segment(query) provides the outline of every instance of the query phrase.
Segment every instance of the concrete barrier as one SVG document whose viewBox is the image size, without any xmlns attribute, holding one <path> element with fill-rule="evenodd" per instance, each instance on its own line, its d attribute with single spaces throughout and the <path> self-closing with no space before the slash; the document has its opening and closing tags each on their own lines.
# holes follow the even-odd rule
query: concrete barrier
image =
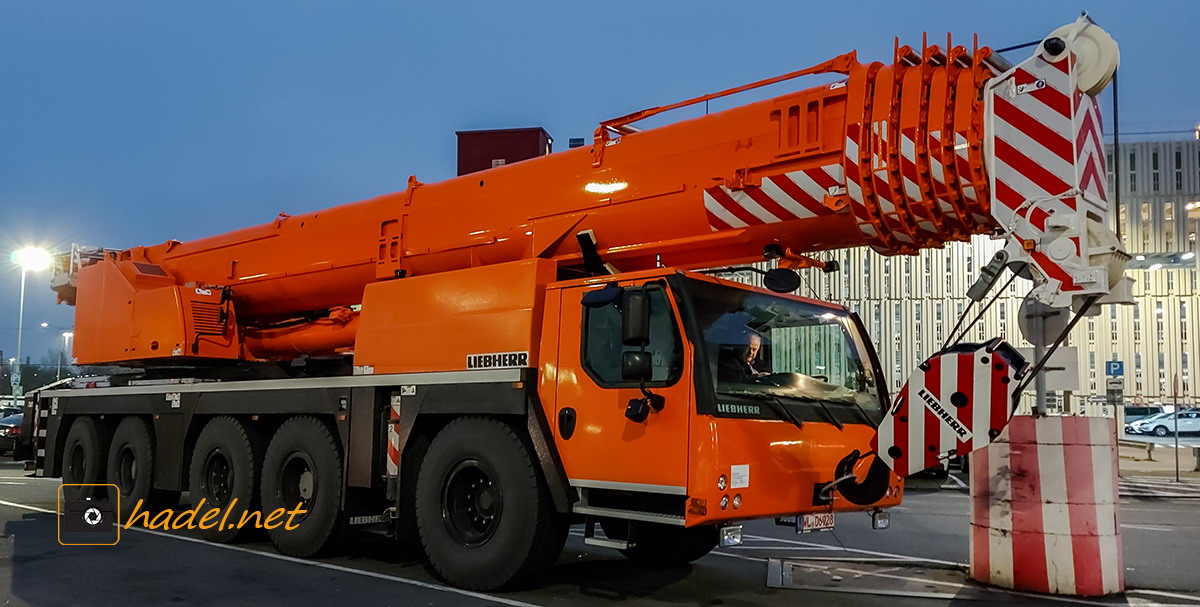
<svg viewBox="0 0 1200 607">
<path fill-rule="evenodd" d="M 1098 596 L 1124 591 L 1124 571 L 1118 512 L 1117 450 L 1114 421 L 1108 418 L 1015 416 L 1006 430 L 989 448 L 976 452 L 971 461 L 971 494 L 970 575 L 974 580 L 1006 588 L 1063 595 Z"/>
<path fill-rule="evenodd" d="M 1141 449 L 1145 449 L 1147 461 L 1155 461 L 1153 455 L 1155 447 L 1154 443 L 1140 441 L 1126 440 L 1118 440 L 1118 445 L 1122 447 L 1127 447 Z"/>
</svg>

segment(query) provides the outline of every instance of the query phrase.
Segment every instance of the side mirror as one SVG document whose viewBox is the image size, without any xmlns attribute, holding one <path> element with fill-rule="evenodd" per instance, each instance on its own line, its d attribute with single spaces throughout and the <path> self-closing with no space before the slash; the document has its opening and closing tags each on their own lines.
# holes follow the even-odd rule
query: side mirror
<svg viewBox="0 0 1200 607">
<path fill-rule="evenodd" d="M 648 293 L 641 291 L 626 290 L 623 295 L 622 312 L 622 343 L 626 346 L 643 347 L 649 345 L 650 335 L 650 299 Z"/>
<path fill-rule="evenodd" d="M 650 381 L 652 378 L 652 355 L 648 352 L 641 352 L 625 351 L 622 357 L 622 379 L 629 381 Z"/>
<path fill-rule="evenodd" d="M 793 292 L 801 286 L 801 278 L 794 270 L 783 268 L 775 268 L 765 272 L 763 283 L 766 288 L 774 292 L 781 293 L 788 293 Z"/>
</svg>

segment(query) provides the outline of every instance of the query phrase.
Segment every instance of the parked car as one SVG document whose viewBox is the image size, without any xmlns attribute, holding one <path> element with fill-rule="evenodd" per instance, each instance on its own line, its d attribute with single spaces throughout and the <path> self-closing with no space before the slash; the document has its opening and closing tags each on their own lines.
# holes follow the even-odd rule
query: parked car
<svg viewBox="0 0 1200 607">
<path fill-rule="evenodd" d="M 1164 412 L 1163 407 L 1158 405 L 1126 405 L 1124 408 L 1124 423 L 1129 424 Z"/>
<path fill-rule="evenodd" d="M 1144 434 L 1150 432 L 1152 425 L 1155 421 L 1169 417 L 1171 413 L 1162 412 L 1136 421 L 1126 425 L 1127 433 L 1140 434 Z"/>
<path fill-rule="evenodd" d="M 1159 437 L 1164 437 L 1176 432 L 1176 420 L 1174 414 L 1168 414 L 1163 417 L 1157 417 L 1148 423 L 1145 431 Z M 1194 410 L 1183 410 L 1178 415 L 1178 432 L 1181 434 L 1185 433 L 1200 432 L 1200 411 Z"/>
<path fill-rule="evenodd" d="M 8 417 L 21 413 L 21 408 L 16 406 L 10 406 L 6 405 L 4 406 L 0 406 L 0 419 Z"/>
<path fill-rule="evenodd" d="M 0 418 L 0 456 L 15 449 L 17 440 L 20 435 L 23 418 L 23 414 L 18 414 Z"/>
</svg>

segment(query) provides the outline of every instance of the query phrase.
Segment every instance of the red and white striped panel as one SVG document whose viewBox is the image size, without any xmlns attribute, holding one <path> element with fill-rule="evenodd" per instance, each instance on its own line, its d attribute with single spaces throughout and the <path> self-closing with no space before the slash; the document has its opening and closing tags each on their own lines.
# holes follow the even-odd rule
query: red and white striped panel
<svg viewBox="0 0 1200 607">
<path fill-rule="evenodd" d="M 1010 74 L 1008 84 L 1002 87 L 991 97 L 994 120 L 991 132 L 994 165 L 991 172 L 996 200 L 1001 204 L 993 206 L 993 213 L 1003 226 L 1011 224 L 1014 214 L 1028 201 L 1041 201 L 1064 194 L 1074 186 L 1076 174 L 1072 135 L 1075 131 L 1072 120 L 1072 86 L 1066 58 L 1052 64 L 1036 56 L 1029 68 L 1019 67 Z M 1074 210 L 1072 199 L 1041 202 L 1038 207 L 1048 213 L 1069 212 Z M 1018 222 L 1018 236 L 1035 239 L 1041 233 L 1031 230 L 1026 222 Z M 1024 208 L 1021 213 L 1026 216 L 1031 209 Z"/>
<path fill-rule="evenodd" d="M 1018 369 L 1007 355 L 1011 348 L 998 340 L 989 344 L 970 345 L 960 350 L 937 354 L 920 365 L 899 392 L 895 405 L 882 422 L 871 445 L 879 457 L 900 476 L 906 477 L 936 466 L 947 457 L 967 454 L 987 446 L 1003 429 L 1012 415 L 1015 405 L 1011 393 L 1016 384 L 1014 377 Z"/>
<path fill-rule="evenodd" d="M 915 245 L 915 241 L 903 225 L 896 203 L 892 200 L 893 194 L 890 187 L 888 174 L 889 170 L 888 158 L 884 154 L 889 144 L 889 122 L 885 120 L 873 123 L 872 132 L 875 139 L 883 144 L 873 146 L 873 155 L 872 166 L 876 167 L 872 175 L 872 187 L 874 191 L 876 203 L 881 211 L 884 221 L 884 225 L 889 228 L 892 237 L 904 245 Z"/>
<path fill-rule="evenodd" d="M 399 442 L 400 440 L 398 428 L 401 406 L 401 396 L 397 394 L 392 396 L 389 414 L 389 421 L 387 425 L 387 452 L 386 471 L 388 476 L 398 476 L 399 472 L 400 446 Z"/>
<path fill-rule="evenodd" d="M 858 141 L 860 136 L 861 125 L 857 123 L 847 124 L 844 157 L 845 177 L 844 182 L 852 211 L 857 221 L 861 232 L 871 240 L 878 238 L 879 234 L 873 223 L 865 204 L 863 191 L 860 184 L 859 151 Z"/>
<path fill-rule="evenodd" d="M 1103 124 L 1098 100 L 1076 89 L 1074 95 L 1074 107 L 1075 145 L 1077 178 L 1076 182 L 1085 194 L 1084 200 L 1096 210 L 1106 214 L 1109 210 L 1107 184 L 1106 158 L 1102 141 Z"/>
<path fill-rule="evenodd" d="M 845 183 L 842 167 L 838 165 L 829 165 L 764 178 L 759 186 L 749 186 L 741 190 L 732 190 L 723 186 L 707 188 L 704 192 L 704 205 L 710 227 L 713 231 L 739 228 L 830 215 L 835 212 L 824 204 L 826 195 L 843 187 Z"/>
<path fill-rule="evenodd" d="M 1124 590 L 1123 565 L 1118 510 L 1117 451 L 1115 441 L 1115 422 L 1110 418 L 1017 416 L 997 441 L 971 458 L 971 492 L 972 500 L 970 562 L 971 577 L 979 582 L 1026 591 L 1083 596 L 1101 596 Z"/>
</svg>

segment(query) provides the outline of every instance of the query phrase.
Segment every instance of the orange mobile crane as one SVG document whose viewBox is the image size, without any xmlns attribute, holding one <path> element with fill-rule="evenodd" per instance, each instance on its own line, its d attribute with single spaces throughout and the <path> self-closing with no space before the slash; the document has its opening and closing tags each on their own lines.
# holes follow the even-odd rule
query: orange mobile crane
<svg viewBox="0 0 1200 607">
<path fill-rule="evenodd" d="M 321 551 L 347 525 L 381 525 L 398 537 L 419 538 L 436 571 L 453 585 L 487 591 L 527 577 L 555 561 L 572 521 L 586 524 L 586 540 L 651 563 L 686 562 L 741 539 L 738 521 L 760 518 L 794 521 L 800 531 L 832 524 L 833 512 L 870 511 L 879 525 L 902 496 L 901 477 L 986 444 L 1006 425 L 1021 387 L 1037 369 L 1002 342 L 950 345 L 923 364 L 892 404 L 874 350 L 856 314 L 841 306 L 794 295 L 799 268 L 836 270 L 808 253 L 864 245 L 886 254 L 907 254 L 985 233 L 1008 238 L 1009 246 L 983 272 L 976 299 L 1009 267 L 1037 284 L 1033 295 L 1047 304 L 1087 307 L 1120 287 L 1125 256 L 1105 223 L 1108 212 L 1097 96 L 1117 64 L 1115 42 L 1083 17 L 1049 35 L 1027 61 L 1012 67 L 987 48 L 897 46 L 892 64 L 860 63 L 853 52 L 798 72 L 600 123 L 591 145 L 426 185 L 412 177 L 404 191 L 198 240 L 116 250 L 77 247 L 59 259 L 53 290 L 76 310 L 74 355 L 79 364 L 123 365 L 140 370 L 97 389 L 45 389 L 30 397 L 38 473 L 73 483 L 113 483 L 123 504 L 152 509 L 174 506 L 183 490 L 215 507 L 237 503 L 264 510 L 304 506 L 298 529 L 269 532 L 280 552 L 304 557 Z M 811 74 L 837 75 L 834 82 L 652 129 L 633 125 L 661 112 Z M 766 259 L 778 262 L 758 288 L 718 277 L 722 272 Z M 233 541 L 239 530 L 205 530 L 211 541 Z"/>
</svg>

